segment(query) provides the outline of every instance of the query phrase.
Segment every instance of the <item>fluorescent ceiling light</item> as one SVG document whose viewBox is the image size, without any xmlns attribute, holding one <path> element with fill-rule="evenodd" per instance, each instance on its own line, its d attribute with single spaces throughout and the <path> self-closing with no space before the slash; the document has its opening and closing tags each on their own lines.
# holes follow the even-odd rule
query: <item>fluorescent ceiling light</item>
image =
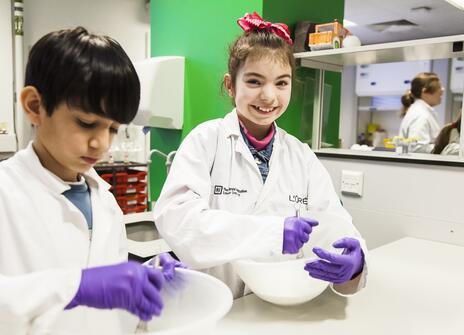
<svg viewBox="0 0 464 335">
<path fill-rule="evenodd" d="M 444 0 L 446 1 L 452 5 L 456 7 L 461 10 L 464 10 L 464 0 Z"/>
<path fill-rule="evenodd" d="M 350 27 L 357 26 L 357 24 L 356 23 L 346 19 L 344 19 L 343 21 L 343 25 L 346 29 L 346 27 Z"/>
</svg>

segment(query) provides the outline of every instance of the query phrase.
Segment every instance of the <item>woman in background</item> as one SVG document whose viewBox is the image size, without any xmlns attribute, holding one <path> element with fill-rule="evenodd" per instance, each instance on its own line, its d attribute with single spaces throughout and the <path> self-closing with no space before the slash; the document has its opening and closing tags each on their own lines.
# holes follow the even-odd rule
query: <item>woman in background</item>
<svg viewBox="0 0 464 335">
<path fill-rule="evenodd" d="M 436 139 L 434 148 L 432 152 L 433 154 L 452 155 L 459 155 L 460 147 L 460 139 L 461 119 L 460 115 L 456 121 L 446 125 L 442 129 Z"/>
<path fill-rule="evenodd" d="M 437 121 L 436 111 L 432 108 L 440 104 L 443 92 L 443 88 L 439 79 L 435 73 L 425 72 L 417 75 L 411 82 L 411 88 L 406 94 L 402 96 L 401 100 L 404 107 L 402 113 L 403 119 L 400 127 L 399 136 L 406 138 L 416 138 L 418 143 L 411 145 L 410 150 L 412 152 L 430 153 L 433 148 L 435 139 L 440 131 L 440 127 Z"/>
</svg>

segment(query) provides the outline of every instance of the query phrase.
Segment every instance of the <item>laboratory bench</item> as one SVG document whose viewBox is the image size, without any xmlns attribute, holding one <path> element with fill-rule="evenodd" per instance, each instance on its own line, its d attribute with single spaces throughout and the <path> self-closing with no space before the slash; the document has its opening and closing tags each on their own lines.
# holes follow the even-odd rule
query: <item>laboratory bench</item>
<svg viewBox="0 0 464 335">
<path fill-rule="evenodd" d="M 16 153 L 14 152 L 0 152 L 0 161 L 5 160 L 11 157 Z"/>
<path fill-rule="evenodd" d="M 316 298 L 302 305 L 289 307 L 273 305 L 262 300 L 253 294 L 235 300 L 231 310 L 219 323 L 215 335 L 245 334 L 250 335 L 301 335 L 315 334 L 320 335 L 348 335 L 353 334 L 360 335 L 405 334 L 410 335 L 453 334 L 460 335 L 464 333 L 464 247 L 407 237 L 369 251 L 368 285 L 357 294 L 349 297 L 343 297 L 335 294 L 329 288 Z"/>
</svg>

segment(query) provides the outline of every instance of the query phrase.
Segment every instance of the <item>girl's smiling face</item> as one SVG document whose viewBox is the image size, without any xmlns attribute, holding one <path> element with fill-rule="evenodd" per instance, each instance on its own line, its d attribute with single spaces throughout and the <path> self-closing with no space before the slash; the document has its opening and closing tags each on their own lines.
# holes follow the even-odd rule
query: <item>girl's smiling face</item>
<svg viewBox="0 0 464 335">
<path fill-rule="evenodd" d="M 234 98 L 237 112 L 240 119 L 248 130 L 254 135 L 260 137 L 265 135 L 274 121 L 283 114 L 288 106 L 291 94 L 292 70 L 289 64 L 285 64 L 270 57 L 263 57 L 258 59 L 247 58 L 242 67 L 238 70 L 235 83 L 231 83 L 230 75 L 225 75 L 225 84 L 230 96 Z"/>
</svg>

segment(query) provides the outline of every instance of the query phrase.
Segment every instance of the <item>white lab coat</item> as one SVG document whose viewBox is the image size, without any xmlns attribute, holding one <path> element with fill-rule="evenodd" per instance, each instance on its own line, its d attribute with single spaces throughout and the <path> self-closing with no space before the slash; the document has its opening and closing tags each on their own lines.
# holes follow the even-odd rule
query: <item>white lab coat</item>
<svg viewBox="0 0 464 335">
<path fill-rule="evenodd" d="M 460 134 L 457 129 L 453 128 L 451 131 L 448 145 L 442 150 L 441 155 L 459 155 L 460 149 Z"/>
<path fill-rule="evenodd" d="M 268 177 L 264 185 L 256 163 L 240 132 L 237 114 L 234 110 L 224 118 L 205 122 L 194 129 L 185 139 L 178 150 L 154 211 L 156 225 L 162 236 L 179 258 L 193 268 L 203 269 L 225 282 L 236 298 L 246 293 L 243 283 L 236 274 L 229 262 L 235 259 L 281 255 L 283 240 L 283 225 L 285 217 L 295 216 L 295 201 L 303 202 L 305 206 L 301 216 L 311 217 L 311 212 L 327 212 L 342 218 L 340 226 L 321 224 L 313 230 L 309 243 L 328 248 L 332 242 L 346 235 L 360 239 L 366 256 L 367 252 L 364 241 L 351 222 L 351 217 L 342 206 L 326 170 L 309 147 L 277 127 Z M 358 289 L 365 285 L 365 271 Z"/>
<path fill-rule="evenodd" d="M 79 286 L 82 268 L 120 262 L 127 259 L 127 252 L 125 232 L 122 222 L 122 214 L 112 194 L 108 191 L 109 185 L 100 178 L 92 168 L 84 176 L 90 188 L 93 217 L 93 232 L 91 242 L 86 221 L 82 213 L 61 193 L 70 187 L 42 166 L 30 143 L 27 148 L 19 152 L 11 158 L 0 163 L 0 334 L 91 334 L 96 333 L 96 329 L 104 329 L 113 334 L 117 333 L 120 312 L 112 311 L 105 311 L 83 307 L 77 307 L 68 311 L 62 311 L 75 295 Z"/>
<path fill-rule="evenodd" d="M 416 99 L 414 103 L 408 109 L 401 123 L 400 127 L 399 136 L 407 138 L 408 137 L 416 137 L 419 139 L 417 144 L 411 145 L 410 150 L 411 152 L 430 153 L 434 146 L 434 142 L 440 131 L 440 127 L 437 120 L 437 115 L 433 108 L 421 99 Z"/>
</svg>

